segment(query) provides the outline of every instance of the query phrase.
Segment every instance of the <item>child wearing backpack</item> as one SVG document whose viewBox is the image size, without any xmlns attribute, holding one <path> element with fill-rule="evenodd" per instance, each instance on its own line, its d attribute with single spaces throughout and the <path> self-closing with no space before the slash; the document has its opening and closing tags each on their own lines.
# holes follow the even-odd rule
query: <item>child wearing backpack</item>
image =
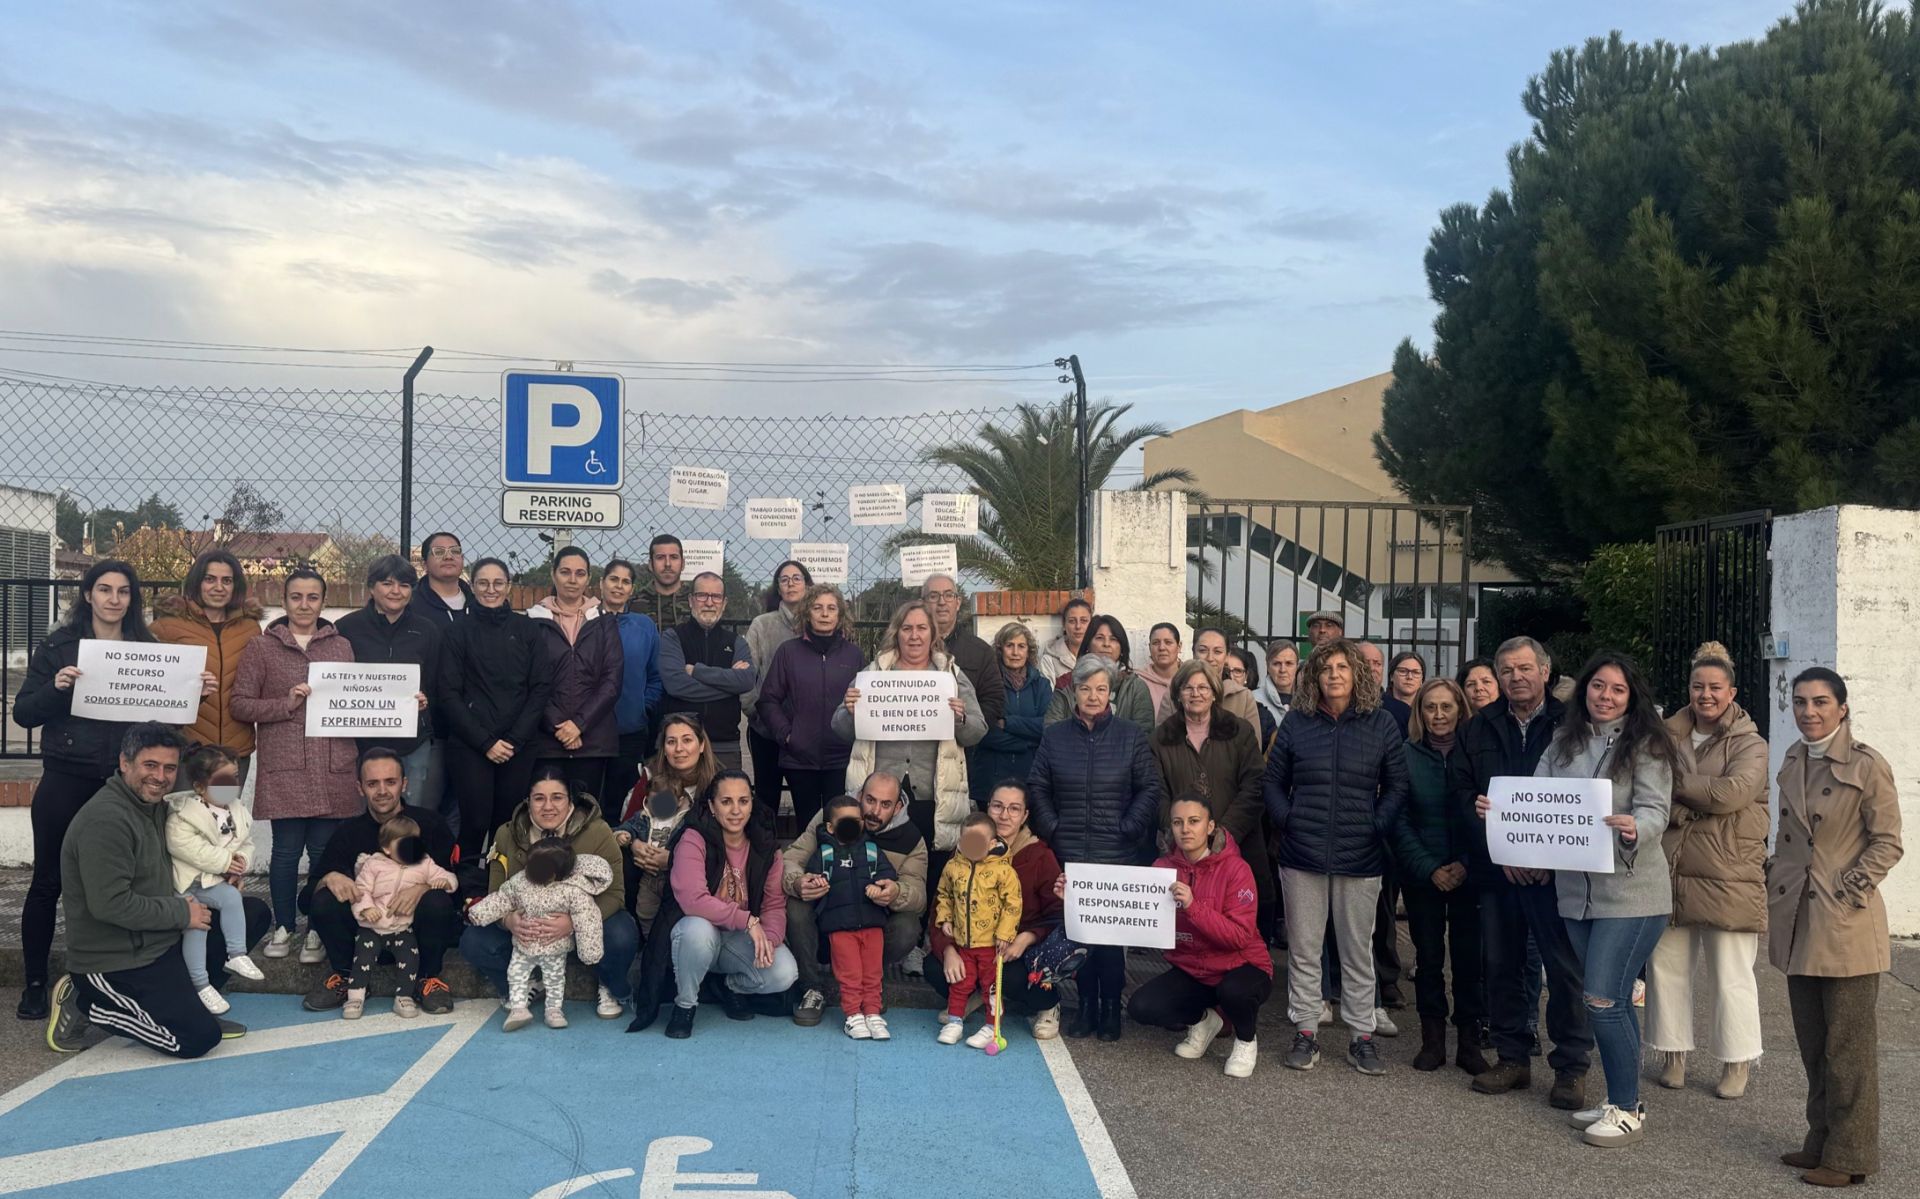
<svg viewBox="0 0 1920 1199">
<path fill-rule="evenodd" d="M 826 878 L 829 890 L 814 903 L 817 928 L 828 936 L 832 969 L 840 988 L 846 1035 L 853 1039 L 889 1040 L 890 1032 L 881 1011 L 884 929 L 890 912 L 875 898 L 878 882 L 897 879 L 897 873 L 886 854 L 866 835 L 858 799 L 843 795 L 826 802 L 817 847 L 806 863 L 806 872 Z"/>
</svg>

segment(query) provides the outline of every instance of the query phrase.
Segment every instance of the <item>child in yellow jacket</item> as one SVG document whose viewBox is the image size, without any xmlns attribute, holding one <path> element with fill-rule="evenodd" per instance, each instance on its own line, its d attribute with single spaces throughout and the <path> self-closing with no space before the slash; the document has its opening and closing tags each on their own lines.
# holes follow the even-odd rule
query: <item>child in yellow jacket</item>
<svg viewBox="0 0 1920 1199">
<path fill-rule="evenodd" d="M 949 976 L 948 1017 L 937 1035 L 941 1044 L 954 1044 L 961 1039 L 967 1000 L 977 986 L 990 1005 L 999 1000 L 993 989 L 995 957 L 1006 953 L 1016 935 L 1023 910 L 1020 881 L 1008 857 L 1006 845 L 996 837 L 992 821 L 984 812 L 974 812 L 965 819 L 956 852 L 944 868 L 936 892 L 935 921 L 951 940 L 965 972 L 957 981 Z M 966 1042 L 971 1047 L 983 1049 L 995 1039 L 991 1019 Z"/>
</svg>

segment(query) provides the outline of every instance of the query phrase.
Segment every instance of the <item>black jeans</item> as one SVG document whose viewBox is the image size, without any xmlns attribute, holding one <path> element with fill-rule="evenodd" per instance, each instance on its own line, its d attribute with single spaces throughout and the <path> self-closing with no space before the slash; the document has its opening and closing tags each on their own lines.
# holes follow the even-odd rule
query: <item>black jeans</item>
<svg viewBox="0 0 1920 1199">
<path fill-rule="evenodd" d="M 610 797 L 606 792 L 607 772 L 613 759 L 606 757 L 555 757 L 537 760 L 536 768 L 551 766 L 558 767 L 563 771 L 569 788 L 576 798 L 583 794 L 594 796 L 603 816 L 610 825 L 618 823 L 620 807 L 625 797 Z"/>
<path fill-rule="evenodd" d="M 1084 1007 L 1106 1001 L 1117 1003 L 1121 1002 L 1125 979 L 1125 946 L 1095 945 L 1089 946 L 1086 960 L 1074 977 L 1080 1005 Z"/>
<path fill-rule="evenodd" d="M 1421 1018 L 1448 1019 L 1449 1007 L 1445 969 L 1450 957 L 1453 1024 L 1470 1034 L 1479 1020 L 1486 1018 L 1486 1001 L 1483 981 L 1479 893 L 1468 882 L 1447 893 L 1428 883 L 1407 883 L 1403 892 L 1416 959 L 1416 1007 Z"/>
<path fill-rule="evenodd" d="M 67 829 L 80 808 L 100 790 L 111 776 L 93 776 L 53 761 L 47 761 L 33 796 L 29 813 L 34 845 L 32 878 L 20 913 L 25 982 L 46 983 L 58 905 L 61 894 L 61 853 Z"/>
<path fill-rule="evenodd" d="M 1176 966 L 1135 990 L 1129 1002 L 1129 1013 L 1136 1023 L 1159 1027 L 1187 1027 L 1199 1022 L 1207 1010 L 1218 1007 L 1238 1041 L 1256 1041 L 1259 1010 L 1273 991 L 1273 975 L 1245 963 L 1225 973 L 1217 984 L 1206 984 Z"/>
<path fill-rule="evenodd" d="M 1595 1042 L 1586 1017 L 1583 990 L 1584 972 L 1558 910 L 1554 884 L 1519 886 L 1503 883 L 1488 886 L 1481 894 L 1481 922 L 1492 1042 L 1500 1061 L 1525 1065 L 1529 1060 L 1526 989 L 1527 936 L 1533 933 L 1547 976 L 1546 1030 L 1553 1045 L 1547 1061 L 1556 1074 L 1587 1074 Z"/>
<path fill-rule="evenodd" d="M 219 1020 L 204 1006 L 189 978 L 180 946 L 176 944 L 150 964 L 129 970 L 73 975 L 77 1003 L 90 1022 L 107 1032 L 131 1039 L 172 1057 L 187 1059 L 199 1058 L 221 1042 Z"/>
<path fill-rule="evenodd" d="M 783 776 L 779 762 L 780 748 L 777 742 L 761 734 L 749 726 L 747 733 L 747 745 L 752 767 L 755 816 L 770 830 L 775 827 L 783 789 Z M 804 829 L 805 825 L 798 825 L 796 832 Z"/>
<path fill-rule="evenodd" d="M 642 764 L 651 752 L 651 735 L 647 730 L 620 734 L 618 741 L 618 753 L 608 762 L 604 786 L 608 794 L 608 802 L 614 806 L 615 816 L 609 820 L 609 824 L 618 824 L 618 812 L 628 801 L 640 775 Z"/>
<path fill-rule="evenodd" d="M 441 973 L 446 952 L 458 944 L 465 922 L 457 899 L 453 894 L 430 889 L 421 899 L 415 911 L 412 927 L 419 948 L 419 976 L 423 979 L 438 977 Z M 353 974 L 355 940 L 361 930 L 349 904 L 338 900 L 326 887 L 315 887 L 310 904 L 309 927 L 318 933 L 326 950 L 331 971 L 346 979 Z"/>
<path fill-rule="evenodd" d="M 520 752 L 503 764 L 496 764 L 458 738 L 448 738 L 445 762 L 449 785 L 457 797 L 462 817 L 458 839 L 459 859 L 464 867 L 478 861 L 486 840 L 510 818 L 517 805 L 528 798 L 535 762 L 530 753 Z"/>
</svg>

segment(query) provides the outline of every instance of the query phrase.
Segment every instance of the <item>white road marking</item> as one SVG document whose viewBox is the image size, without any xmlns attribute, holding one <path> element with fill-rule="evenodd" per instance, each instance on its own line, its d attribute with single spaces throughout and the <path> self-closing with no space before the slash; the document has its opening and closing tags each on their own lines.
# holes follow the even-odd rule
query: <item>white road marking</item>
<svg viewBox="0 0 1920 1199">
<path fill-rule="evenodd" d="M 1103 1199 L 1139 1199 L 1100 1115 L 1064 1043 L 1056 1038 L 1036 1042 L 1075 1130 L 1084 1156 Z"/>
</svg>

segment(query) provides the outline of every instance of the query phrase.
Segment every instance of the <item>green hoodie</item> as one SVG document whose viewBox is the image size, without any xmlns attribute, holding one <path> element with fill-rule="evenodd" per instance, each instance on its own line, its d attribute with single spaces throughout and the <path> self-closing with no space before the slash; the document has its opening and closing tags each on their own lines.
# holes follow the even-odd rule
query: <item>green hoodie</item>
<svg viewBox="0 0 1920 1199">
<path fill-rule="evenodd" d="M 178 942 L 190 919 L 187 901 L 175 891 L 165 832 L 168 804 L 144 802 L 118 773 L 79 810 L 66 833 L 61 856 L 68 970 L 77 973 L 108 973 L 135 969 L 152 963 Z"/>
</svg>

